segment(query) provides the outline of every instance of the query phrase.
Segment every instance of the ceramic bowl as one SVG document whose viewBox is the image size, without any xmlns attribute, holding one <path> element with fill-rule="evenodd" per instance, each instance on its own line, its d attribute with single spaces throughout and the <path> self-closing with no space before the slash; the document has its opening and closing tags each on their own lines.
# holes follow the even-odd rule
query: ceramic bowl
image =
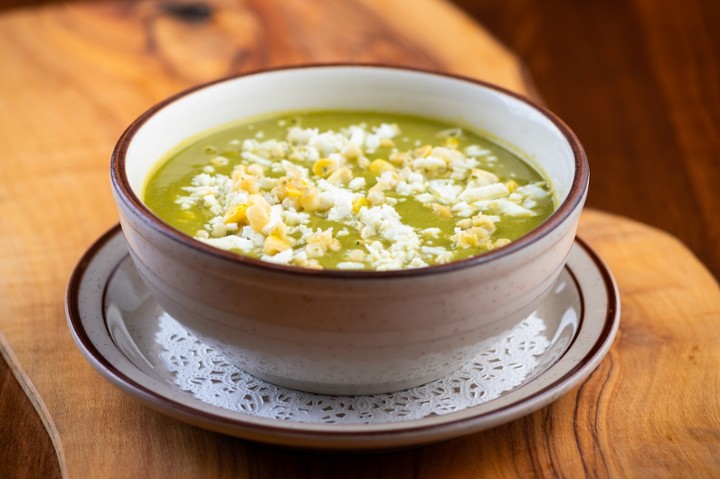
<svg viewBox="0 0 720 479">
<path fill-rule="evenodd" d="M 121 136 L 112 155 L 111 178 L 122 227 L 135 266 L 159 305 L 189 330 L 233 359 L 242 369 L 265 380 L 286 387 L 328 394 L 368 394 L 405 389 L 441 378 L 473 357 L 478 350 L 528 316 L 550 289 L 564 265 L 573 242 L 588 183 L 588 164 L 579 141 L 566 125 L 546 109 L 512 93 L 480 81 L 424 71 L 369 65 L 321 65 L 259 71 L 202 85 L 165 100 L 139 117 Z M 142 203 L 141 192 L 146 177 L 161 156 L 183 140 L 217 126 L 248 117 L 297 110 L 360 110 L 387 111 L 435 118 L 492 135 L 531 162 L 549 178 L 558 196 L 558 209 L 537 229 L 508 245 L 485 254 L 448 264 L 417 269 L 377 272 L 320 271 L 267 263 L 222 251 L 195 240 L 161 221 Z"/>
</svg>

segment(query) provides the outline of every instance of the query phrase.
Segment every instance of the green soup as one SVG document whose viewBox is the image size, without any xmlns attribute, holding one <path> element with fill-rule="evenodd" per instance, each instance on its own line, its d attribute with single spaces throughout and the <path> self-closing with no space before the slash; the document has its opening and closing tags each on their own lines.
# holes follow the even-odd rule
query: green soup
<svg viewBox="0 0 720 479">
<path fill-rule="evenodd" d="M 555 209 L 554 196 L 546 180 L 531 166 L 500 146 L 467 130 L 424 118 L 382 113 L 356 112 L 314 112 L 289 114 L 231 126 L 204 134 L 169 153 L 147 180 L 143 198 L 148 207 L 164 221 L 195 238 L 219 248 L 271 262 L 310 268 L 361 270 L 387 270 L 430 266 L 477 255 L 507 244 L 540 225 Z"/>
</svg>

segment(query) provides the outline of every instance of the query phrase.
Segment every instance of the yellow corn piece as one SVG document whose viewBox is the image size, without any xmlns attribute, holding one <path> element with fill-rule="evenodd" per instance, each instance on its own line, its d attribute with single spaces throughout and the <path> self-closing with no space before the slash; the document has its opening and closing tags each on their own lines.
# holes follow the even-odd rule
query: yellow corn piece
<svg viewBox="0 0 720 479">
<path fill-rule="evenodd" d="M 307 182 L 302 178 L 291 178 L 286 176 L 279 179 L 277 187 L 273 191 L 281 201 L 288 197 L 300 198 L 307 189 Z"/>
<path fill-rule="evenodd" d="M 257 193 L 259 190 L 259 186 L 257 180 L 255 176 L 244 174 L 246 175 L 240 175 L 232 187 L 237 190 L 242 190 L 246 191 L 251 194 Z"/>
<path fill-rule="evenodd" d="M 361 197 L 353 201 L 352 205 L 352 209 L 353 213 L 358 213 L 363 206 L 367 207 L 369 204 L 368 200 L 364 197 Z"/>
<path fill-rule="evenodd" d="M 362 150 L 356 145 L 351 143 L 344 147 L 341 153 L 346 159 L 355 159 L 361 156 Z"/>
<path fill-rule="evenodd" d="M 295 242 L 294 238 L 288 235 L 288 228 L 284 221 L 279 221 L 275 227 L 269 233 L 270 236 L 274 236 L 284 241 L 290 245 L 293 245 Z"/>
<path fill-rule="evenodd" d="M 307 188 L 297 185 L 293 182 L 287 182 L 285 185 L 285 191 L 287 196 L 294 197 L 301 197 L 304 193 Z"/>
<path fill-rule="evenodd" d="M 372 205 L 379 205 L 383 203 L 385 199 L 385 195 L 382 189 L 378 188 L 377 185 L 369 190 L 368 189 L 367 197 L 367 201 Z"/>
<path fill-rule="evenodd" d="M 455 242 L 456 247 L 465 248 L 477 247 L 487 240 L 489 234 L 485 229 L 477 227 L 473 227 L 462 231 L 452 237 Z"/>
<path fill-rule="evenodd" d="M 454 149 L 457 149 L 459 142 L 458 138 L 454 137 L 447 137 L 445 141 L 446 147 Z"/>
<path fill-rule="evenodd" d="M 369 164 L 369 170 L 373 173 L 377 175 L 381 175 L 382 173 L 395 170 L 395 168 L 392 164 L 385 160 L 381 159 L 376 159 Z"/>
<path fill-rule="evenodd" d="M 279 237 L 274 235 L 269 235 L 265 240 L 263 246 L 263 250 L 266 254 L 271 255 L 281 252 L 291 247 L 289 243 L 283 239 Z"/>
<path fill-rule="evenodd" d="M 394 163 L 398 165 L 402 165 L 405 163 L 409 162 L 411 158 L 408 152 L 394 152 L 390 154 L 389 160 L 393 163 Z"/>
<path fill-rule="evenodd" d="M 260 204 L 253 204 L 247 208 L 246 213 L 247 220 L 250 226 L 255 230 L 259 232 L 269 222 L 270 218 L 269 212 L 269 208 L 265 208 Z"/>
<path fill-rule="evenodd" d="M 324 178 L 328 176 L 332 173 L 337 169 L 337 164 L 333 159 L 327 158 L 321 158 L 315 162 L 312 169 L 314 174 Z"/>
<path fill-rule="evenodd" d="M 439 216 L 443 218 L 452 218 L 453 214 L 451 210 L 448 206 L 439 204 L 440 203 L 433 203 L 432 206 L 433 211 Z"/>
<path fill-rule="evenodd" d="M 392 139 L 388 138 L 382 138 L 380 142 L 380 146 L 386 148 L 393 148 L 395 145 L 394 141 Z"/>
<path fill-rule="evenodd" d="M 496 228 L 495 224 L 491 218 L 483 214 L 478 214 L 472 218 L 472 225 L 475 227 L 479 227 L 483 228 L 490 233 L 495 232 Z"/>
<path fill-rule="evenodd" d="M 490 235 L 490 232 L 486 229 L 482 227 L 473 227 L 467 230 L 468 233 L 473 235 L 474 237 L 478 239 L 478 241 L 487 239 Z"/>
<path fill-rule="evenodd" d="M 346 184 L 350 182 L 353 178 L 351 168 L 340 168 L 331 174 L 327 179 L 330 183 L 335 185 L 342 184 Z"/>
<path fill-rule="evenodd" d="M 309 211 L 314 211 L 319 209 L 321 205 L 321 199 L 319 194 L 317 188 L 311 187 L 306 187 L 302 193 L 299 198 L 300 205 L 304 210 Z"/>
<path fill-rule="evenodd" d="M 470 233 L 466 230 L 459 233 L 456 238 L 456 247 L 465 248 L 469 248 L 474 247 L 478 245 L 478 238 Z"/>
<path fill-rule="evenodd" d="M 230 223 L 243 224 L 247 224 L 247 218 L 246 214 L 247 206 L 246 204 L 237 204 L 226 212 L 223 218 L 223 222 L 226 224 Z"/>
<path fill-rule="evenodd" d="M 505 184 L 508 189 L 509 192 L 511 193 L 515 191 L 518 187 L 518 185 L 514 180 L 510 180 L 505 183 Z"/>
<path fill-rule="evenodd" d="M 473 223 L 471 219 L 467 218 L 461 220 L 456 223 L 456 226 L 462 229 L 467 229 L 473 226 Z"/>
</svg>

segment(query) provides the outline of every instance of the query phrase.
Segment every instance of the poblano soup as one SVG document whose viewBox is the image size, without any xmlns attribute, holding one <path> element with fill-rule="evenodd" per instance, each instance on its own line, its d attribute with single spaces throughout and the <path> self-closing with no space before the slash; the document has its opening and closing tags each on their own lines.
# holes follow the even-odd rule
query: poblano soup
<svg viewBox="0 0 720 479">
<path fill-rule="evenodd" d="M 334 111 L 286 114 L 211 131 L 178 147 L 163 158 L 146 182 L 143 199 L 148 207 L 164 221 L 192 237 L 216 247 L 274 263 L 310 268 L 354 270 L 393 270 L 441 264 L 480 254 L 507 244 L 534 229 L 555 210 L 554 194 L 547 180 L 528 163 L 488 139 L 465 129 L 425 118 L 383 113 Z"/>
</svg>

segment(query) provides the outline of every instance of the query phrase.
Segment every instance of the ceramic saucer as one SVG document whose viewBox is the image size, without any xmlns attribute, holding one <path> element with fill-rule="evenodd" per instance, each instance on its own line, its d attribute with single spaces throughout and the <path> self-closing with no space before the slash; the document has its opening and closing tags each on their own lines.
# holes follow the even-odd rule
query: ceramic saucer
<svg viewBox="0 0 720 479">
<path fill-rule="evenodd" d="M 476 432 L 522 417 L 550 403 L 587 378 L 609 350 L 619 325 L 619 295 L 610 271 L 587 245 L 578 239 L 571 250 L 566 266 L 551 294 L 529 318 L 473 361 L 448 377 L 423 386 L 396 393 L 368 396 L 324 396 L 277 387 L 238 370 L 221 355 L 190 335 L 154 302 L 134 269 L 121 229 L 117 226 L 100 238 L 80 260 L 69 282 L 66 304 L 69 326 L 78 347 L 90 363 L 110 382 L 158 411 L 194 425 L 251 440 L 294 447 L 322 449 L 383 449 L 416 446 Z"/>
</svg>

